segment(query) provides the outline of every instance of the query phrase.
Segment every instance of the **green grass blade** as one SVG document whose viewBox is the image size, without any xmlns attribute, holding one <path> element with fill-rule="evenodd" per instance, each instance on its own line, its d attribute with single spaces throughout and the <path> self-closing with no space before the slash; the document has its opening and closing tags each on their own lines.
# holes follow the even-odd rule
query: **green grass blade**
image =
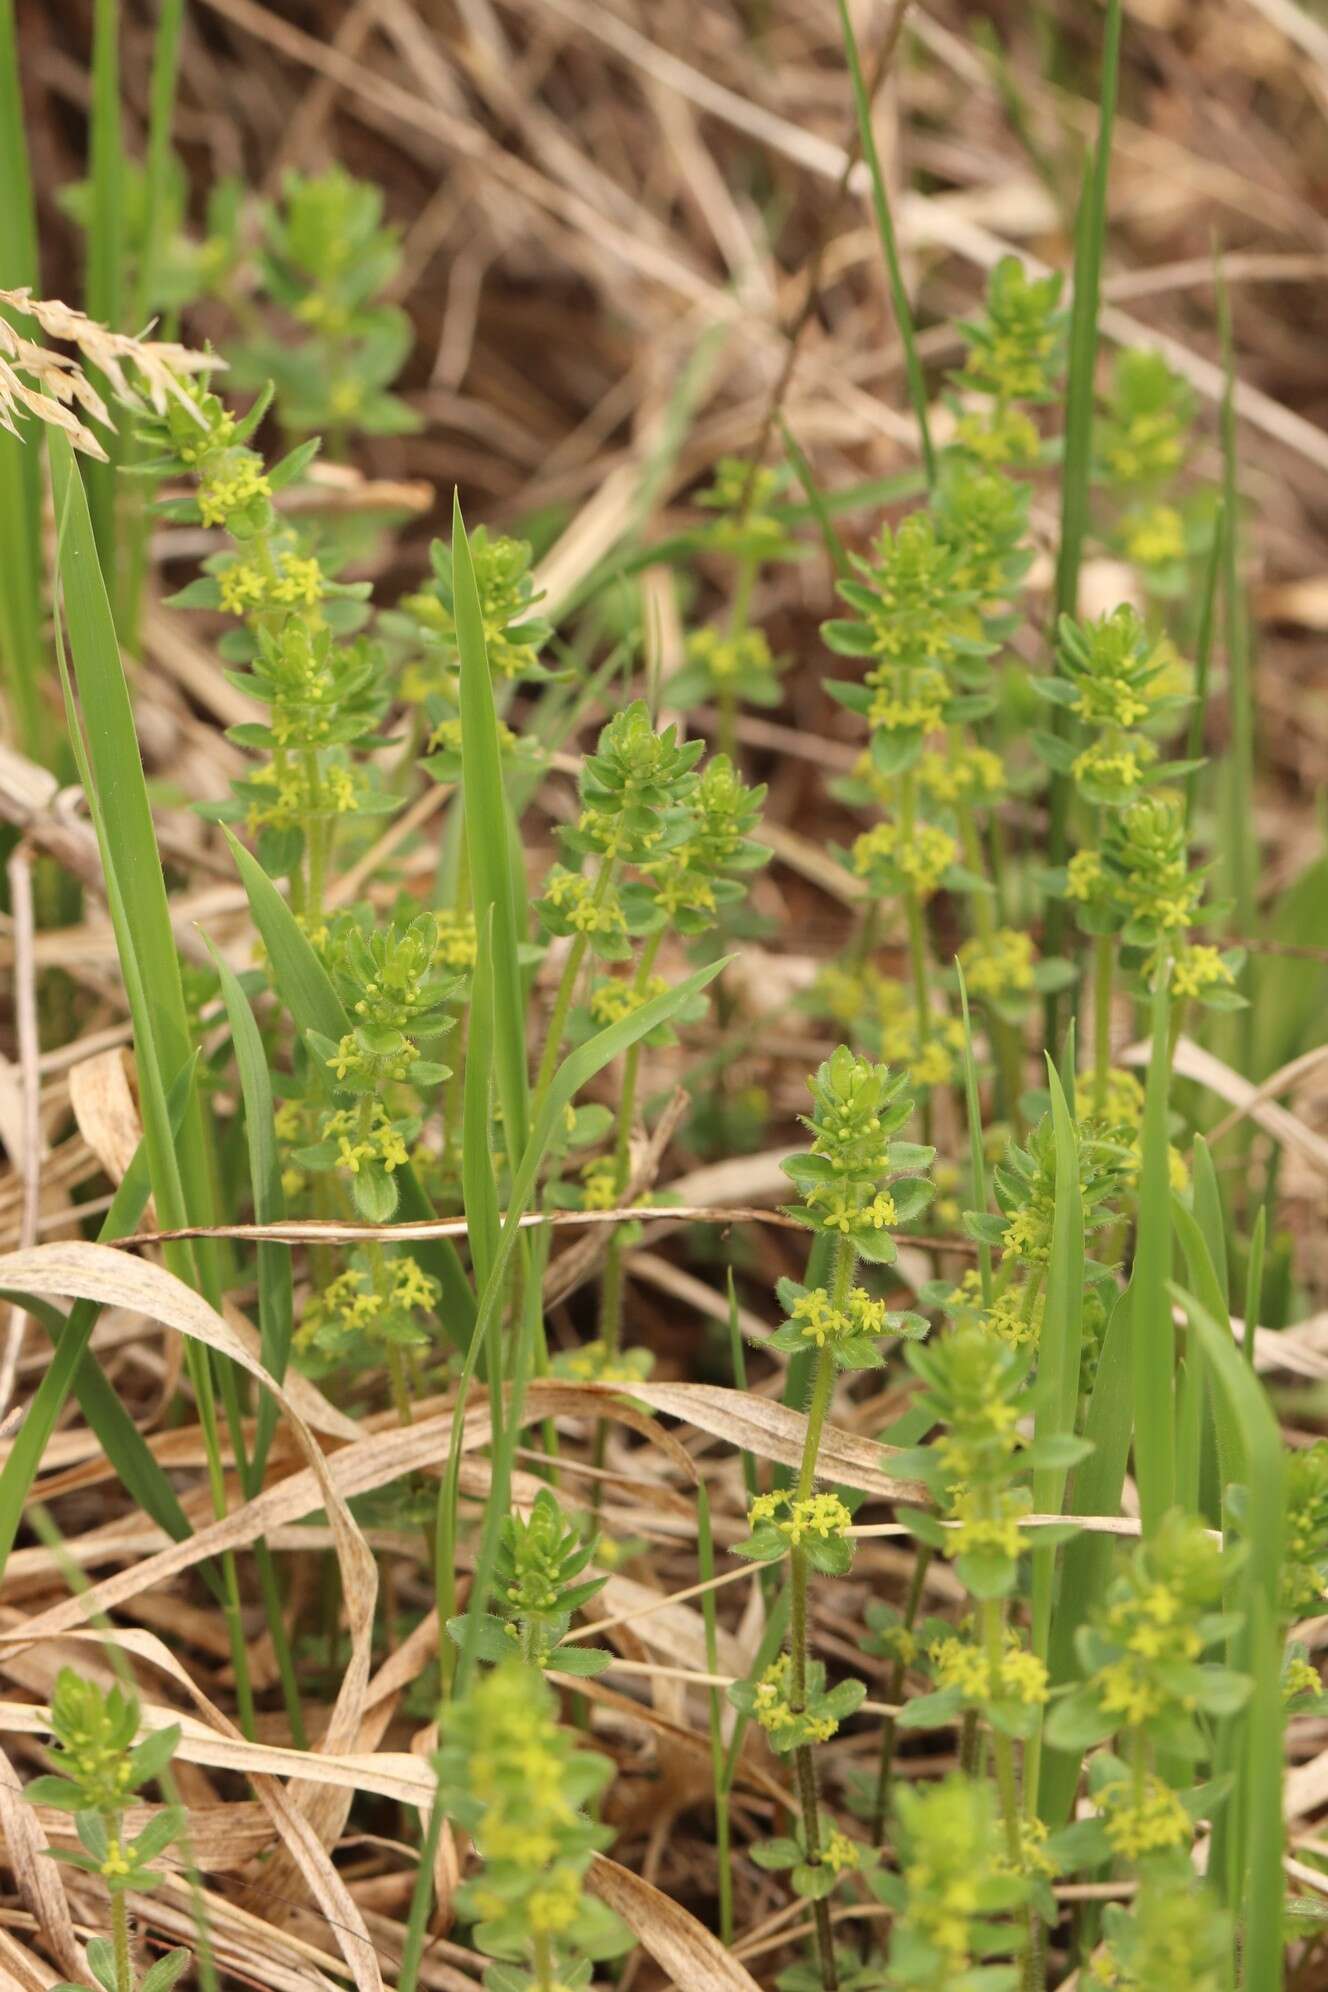
<svg viewBox="0 0 1328 1992">
<path fill-rule="evenodd" d="M 1234 349 L 1230 304 L 1219 257 L 1215 267 L 1215 282 L 1225 384 L 1221 410 L 1224 530 L 1222 538 L 1222 570 L 1229 741 L 1223 772 L 1222 806 L 1219 812 L 1219 875 L 1232 900 L 1236 931 L 1243 940 L 1257 934 L 1257 881 L 1259 858 L 1254 812 L 1254 708 L 1248 607 L 1240 579 L 1240 531 Z M 1251 1006 L 1232 1015 L 1223 1034 L 1243 1075 L 1251 1075 L 1255 1046 L 1255 1013 Z M 1250 993 L 1248 968 L 1237 978 L 1245 993 Z M 1244 1146 L 1249 1140 L 1249 1123 L 1244 1123 L 1239 1138 Z"/>
<path fill-rule="evenodd" d="M 47 666 L 42 631 L 40 527 L 40 464 L 37 452 L 17 437 L 0 431 L 0 514 L 5 520 L 5 558 L 0 564 L 0 653 L 12 696 L 19 741 L 30 758 L 44 761 L 47 729 L 40 690 Z M 10 289 L 30 286 L 40 292 L 36 226 L 24 123 L 13 0 L 0 0 L 0 285 Z"/>
<path fill-rule="evenodd" d="M 1256 1216 L 1249 1243 L 1245 1296 L 1243 1350 L 1248 1363 L 1252 1366 L 1254 1362 L 1257 1330 L 1260 1321 L 1266 1241 L 1267 1207 L 1261 1204 Z"/>
<path fill-rule="evenodd" d="M 246 848 L 227 831 L 228 842 L 248 898 L 252 916 L 267 953 L 273 983 L 301 1036 L 311 1030 L 336 1041 L 350 1029 L 350 1022 L 326 972 L 280 892 Z M 446 1331 L 459 1348 L 465 1348 L 474 1322 L 474 1296 L 455 1248 L 448 1239 L 421 1243 L 412 1249 L 426 1272 L 438 1280 L 442 1288 L 441 1314 Z M 396 1172 L 400 1198 L 398 1213 L 403 1220 L 427 1221 L 436 1215 L 411 1166 Z"/>
<path fill-rule="evenodd" d="M 1034 1408 L 1035 1440 L 1074 1436 L 1082 1355 L 1085 1266 L 1084 1217 L 1079 1175 L 1077 1134 L 1054 1061 L 1047 1058 L 1054 1135 L 1056 1168 L 1055 1200 Z M 1057 1550 L 1035 1547 L 1032 1558 L 1032 1650 L 1044 1661 L 1049 1649 Z M 1066 1468 L 1040 1468 L 1033 1473 L 1033 1506 L 1038 1513 L 1060 1513 L 1068 1477 Z M 1026 1745 L 1026 1783 L 1031 1790 L 1037 1789 L 1041 1742 L 1040 1732 Z"/>
<path fill-rule="evenodd" d="M 215 947 L 211 949 L 230 1028 L 245 1115 L 245 1131 L 255 1223 L 279 1223 L 286 1213 L 275 1127 L 275 1106 L 264 1046 L 248 1000 L 235 974 Z M 293 1331 L 293 1301 L 290 1251 L 280 1244 L 260 1242 L 256 1250 L 260 1350 L 264 1368 L 279 1384 L 285 1377 Z M 254 1446 L 246 1471 L 246 1492 L 251 1499 L 261 1488 L 266 1460 L 277 1419 L 277 1401 L 265 1391 L 258 1407 Z"/>
<path fill-rule="evenodd" d="M 459 498 L 454 494 L 452 556 L 462 724 L 463 802 L 474 909 L 481 929 L 489 921 L 493 954 L 493 1008 L 494 1064 L 509 1163 L 513 1172 L 527 1145 L 529 1114 L 524 982 L 518 959 L 518 926 L 513 882 L 509 817 L 502 775 L 500 744 L 480 606 Z"/>
<path fill-rule="evenodd" d="M 1181 1306 L 1201 1345 L 1239 1449 L 1238 1474 L 1246 1493 L 1247 1510 L 1242 1536 L 1248 1550 L 1236 1580 L 1236 1598 L 1245 1620 L 1235 1643 L 1235 1663 L 1254 1678 L 1252 1696 L 1244 1709 L 1219 1726 L 1224 1758 L 1235 1769 L 1236 1791 L 1214 1832 L 1213 1858 L 1232 1879 L 1231 1897 L 1242 1913 L 1244 1986 L 1275 1992 L 1284 1984 L 1283 1851 L 1282 1789 L 1284 1747 L 1278 1607 L 1285 1524 L 1285 1473 L 1281 1432 L 1262 1386 L 1236 1349 L 1230 1335 L 1194 1295 L 1173 1285 L 1169 1293 Z"/>
<path fill-rule="evenodd" d="M 1079 575 L 1088 520 L 1102 263 L 1107 224 L 1107 196 L 1119 74 L 1122 15 L 1121 0 L 1108 0 L 1104 30 L 1097 136 L 1077 223 L 1067 382 L 1060 537 L 1056 575 L 1055 598 L 1057 615 L 1077 613 Z"/>
<path fill-rule="evenodd" d="M 1076 614 L 1084 541 L 1088 526 L 1101 274 L 1107 222 L 1107 192 L 1118 83 L 1122 15 L 1121 0 L 1108 0 L 1104 31 L 1097 138 L 1090 169 L 1086 172 L 1077 221 L 1066 399 L 1066 416 L 1062 475 L 1060 532 L 1055 585 L 1055 615 Z M 1066 863 L 1072 777 L 1054 772 L 1050 790 L 1049 862 L 1055 867 Z M 1048 907 L 1046 953 L 1054 957 L 1063 953 L 1066 913 L 1064 901 L 1052 898 Z M 1048 1039 L 1057 1042 L 1060 998 L 1047 998 Z M 1052 731 L 1065 732 L 1067 715 L 1058 705 L 1052 709 Z"/>
<path fill-rule="evenodd" d="M 928 487 L 935 485 L 936 459 L 930 430 L 926 384 L 917 345 L 914 321 L 900 265 L 897 241 L 872 121 L 871 107 L 847 0 L 838 0 L 840 30 L 852 89 L 862 157 L 868 169 L 871 186 L 873 212 L 887 272 L 892 305 L 904 351 L 907 386 L 918 430 Z"/>
<path fill-rule="evenodd" d="M 778 415 L 777 423 L 785 448 L 806 497 L 808 506 L 820 533 L 836 577 L 842 579 L 847 578 L 851 571 L 847 552 L 837 531 L 825 496 L 816 480 L 814 470 L 783 415 Z"/>
<path fill-rule="evenodd" d="M 143 232 L 131 320 L 132 329 L 139 330 L 147 323 L 153 308 L 161 216 L 164 212 L 171 161 L 171 143 L 186 0 L 160 0 L 150 85 L 148 130 L 144 166 L 144 205 Z"/>
<path fill-rule="evenodd" d="M 477 1289 L 482 1291 L 491 1273 L 496 1253 L 501 1220 L 490 1147 L 494 1046 L 494 964 L 491 941 L 492 915 L 491 906 L 482 929 L 484 943 L 478 948 L 469 1006 L 463 1109 L 461 1179 L 472 1264 Z"/>
<path fill-rule="evenodd" d="M 124 159 L 119 66 L 120 0 L 95 0 L 91 79 L 92 93 L 89 128 L 89 170 L 91 206 L 87 231 L 86 308 L 90 316 L 115 330 L 124 330 L 126 237 L 124 199 Z M 88 497 L 103 574 L 117 575 L 115 516 L 119 438 L 113 435 L 104 438 L 110 461 L 87 465 Z M 107 382 L 97 374 L 97 384 L 110 398 Z"/>
<path fill-rule="evenodd" d="M 1175 1339 L 1168 1285 L 1171 1252 L 1168 1111 L 1170 1071 L 1168 990 L 1161 978 L 1150 1005 L 1152 1035 L 1142 1130 L 1137 1239 L 1131 1286 L 1132 1308 L 1135 1471 L 1145 1532 L 1151 1532 L 1175 1499 Z"/>
<path fill-rule="evenodd" d="M 1227 514 L 1225 504 L 1219 502 L 1213 522 L 1213 538 L 1205 565 L 1194 659 L 1195 674 L 1193 703 L 1188 726 L 1185 759 L 1195 762 L 1202 758 L 1220 577 L 1223 570 L 1224 544 Z M 1192 827 L 1201 769 L 1196 766 L 1185 778 L 1187 832 Z"/>
</svg>

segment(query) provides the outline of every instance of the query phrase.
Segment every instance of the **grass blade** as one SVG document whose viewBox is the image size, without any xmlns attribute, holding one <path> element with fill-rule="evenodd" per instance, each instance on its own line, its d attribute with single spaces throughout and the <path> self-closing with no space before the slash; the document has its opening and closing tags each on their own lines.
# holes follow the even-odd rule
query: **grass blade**
<svg viewBox="0 0 1328 1992">
<path fill-rule="evenodd" d="M 479 928 L 488 930 L 493 954 L 492 975 L 494 1063 L 510 1168 L 514 1170 L 527 1145 L 529 1116 L 524 984 L 518 957 L 518 928 L 513 879 L 508 808 L 502 776 L 500 745 L 481 611 L 459 498 L 454 492 L 452 558 L 462 722 L 463 802 L 474 908 Z"/>
<path fill-rule="evenodd" d="M 1194 1295 L 1173 1285 L 1168 1292 L 1181 1305 L 1203 1351 L 1238 1447 L 1237 1474 L 1246 1492 L 1247 1510 L 1243 1532 L 1247 1553 L 1236 1578 L 1236 1597 L 1245 1619 L 1234 1643 L 1234 1663 L 1253 1677 L 1254 1687 L 1247 1706 L 1220 1726 L 1223 1759 L 1235 1770 L 1236 1791 L 1214 1830 L 1212 1865 L 1228 1878 L 1230 1899 L 1242 1914 L 1244 1985 L 1277 1992 L 1284 1982 L 1282 1774 L 1284 1721 L 1277 1614 L 1285 1520 L 1285 1478 L 1282 1436 L 1262 1386 L 1236 1349 L 1230 1335 Z"/>
<path fill-rule="evenodd" d="M 1090 167 L 1086 172 L 1077 220 L 1067 383 L 1060 529 L 1055 588 L 1056 618 L 1077 613 L 1080 568 L 1088 523 L 1101 275 L 1107 220 L 1107 191 L 1118 85 L 1122 15 L 1121 0 L 1108 0 L 1104 32 L 1097 139 Z M 1055 867 L 1066 863 L 1071 787 L 1069 774 L 1053 773 L 1050 790 L 1049 862 Z M 1066 912 L 1064 901 L 1053 898 L 1048 907 L 1046 953 L 1054 958 L 1063 952 Z M 1059 1038 L 1060 997 L 1054 995 L 1047 998 L 1048 1042 Z M 1064 733 L 1068 715 L 1057 705 L 1051 715 L 1053 732 Z"/>
<path fill-rule="evenodd" d="M 1150 1532 L 1173 1503 L 1176 1488 L 1174 1391 L 1175 1340 L 1168 1286 L 1171 1253 L 1168 1114 L 1170 1068 L 1168 991 L 1165 979 L 1160 977 L 1150 1005 L 1152 1034 L 1143 1120 L 1137 1243 L 1131 1285 L 1132 1362 L 1135 1469 L 1145 1533 Z"/>
<path fill-rule="evenodd" d="M 873 212 L 887 271 L 892 306 L 904 351 L 907 386 L 918 430 L 928 487 L 935 485 L 936 459 L 930 430 L 926 385 L 918 349 L 914 321 L 900 265 L 897 241 L 872 121 L 871 106 L 847 0 L 838 0 L 840 30 L 853 94 L 861 151 L 870 178 Z"/>
<path fill-rule="evenodd" d="M 124 159 L 119 70 L 120 0 L 95 0 L 91 82 L 92 94 L 89 127 L 89 171 L 91 203 L 87 233 L 86 308 L 90 316 L 113 329 L 123 329 L 125 298 L 125 260 Z M 117 575 L 115 519 L 119 438 L 110 434 L 104 438 L 110 461 L 87 465 L 88 498 L 103 574 Z M 98 374 L 97 386 L 109 395 L 108 383 Z"/>
<path fill-rule="evenodd" d="M 5 559 L 0 565 L 0 647 L 11 690 L 20 743 L 29 757 L 44 762 L 46 727 L 40 690 L 47 663 L 43 639 L 40 538 L 40 468 L 38 454 L 17 437 L 0 431 L 0 513 L 6 525 Z M 0 284 L 7 288 L 40 287 L 36 226 L 24 123 L 13 0 L 0 0 Z"/>
</svg>

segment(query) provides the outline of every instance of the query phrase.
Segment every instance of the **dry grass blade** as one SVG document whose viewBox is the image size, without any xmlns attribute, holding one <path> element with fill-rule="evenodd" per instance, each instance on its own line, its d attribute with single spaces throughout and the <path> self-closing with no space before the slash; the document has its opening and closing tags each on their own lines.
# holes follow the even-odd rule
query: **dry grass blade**
<svg viewBox="0 0 1328 1992">
<path fill-rule="evenodd" d="M 717 1938 L 678 1904 L 629 1870 L 597 1854 L 587 1877 L 589 1889 L 626 1921 L 642 1945 L 668 1973 L 681 1992 L 759 1992 L 756 1981 L 719 1942 Z"/>
</svg>

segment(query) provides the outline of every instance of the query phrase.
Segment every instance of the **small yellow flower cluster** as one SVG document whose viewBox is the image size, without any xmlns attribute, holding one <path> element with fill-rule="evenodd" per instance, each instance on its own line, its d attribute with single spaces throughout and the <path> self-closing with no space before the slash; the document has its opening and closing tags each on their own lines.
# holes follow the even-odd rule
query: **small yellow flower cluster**
<svg viewBox="0 0 1328 1992">
<path fill-rule="evenodd" d="M 712 914 L 717 910 L 712 882 L 705 874 L 692 866 L 685 846 L 653 870 L 655 903 L 672 922 L 680 914 Z"/>
<path fill-rule="evenodd" d="M 336 1165 L 356 1176 L 365 1164 L 376 1165 L 390 1173 L 410 1162 L 408 1150 L 385 1105 L 381 1101 L 373 1100 L 367 1123 L 362 1122 L 359 1108 L 336 1109 L 324 1116 L 320 1130 L 320 1140 L 336 1142 Z"/>
<path fill-rule="evenodd" d="M 1158 567 L 1185 560 L 1186 544 L 1183 518 L 1173 506 L 1157 504 L 1134 512 L 1124 522 L 1123 533 L 1125 553 L 1128 559 L 1141 567 Z"/>
<path fill-rule="evenodd" d="M 855 838 L 852 850 L 853 869 L 859 877 L 883 881 L 877 889 L 891 890 L 900 887 L 913 891 L 922 901 L 928 899 L 939 889 L 945 873 L 959 856 L 954 837 L 938 826 L 924 823 L 916 825 L 911 832 L 895 822 L 882 822 Z"/>
<path fill-rule="evenodd" d="M 1001 927 L 988 937 L 974 936 L 960 946 L 959 959 L 970 994 L 1000 1001 L 1025 994 L 1034 988 L 1034 945 L 1031 933 Z"/>
<path fill-rule="evenodd" d="M 745 628 L 729 633 L 707 625 L 688 637 L 686 648 L 689 661 L 702 667 L 717 684 L 722 685 L 738 677 L 769 672 L 773 666 L 768 640 L 763 631 L 753 628 Z"/>
<path fill-rule="evenodd" d="M 547 903 L 560 913 L 575 933 L 619 938 L 627 933 L 625 919 L 616 891 L 611 887 L 596 894 L 596 886 L 582 874 L 569 871 L 556 865 L 549 875 L 544 888 L 544 897 Z"/>
<path fill-rule="evenodd" d="M 1017 1210 L 1007 1221 L 1002 1242 L 1002 1250 L 1027 1264 L 1046 1265 L 1050 1258 L 1053 1217 L 1053 1208 L 1030 1203 Z"/>
<path fill-rule="evenodd" d="M 1136 736 L 1131 746 L 1113 745 L 1109 736 L 1096 741 L 1076 757 L 1072 764 L 1072 774 L 1080 784 L 1089 783 L 1122 796 L 1138 788 L 1143 780 L 1146 768 L 1156 757 L 1156 750 L 1145 736 Z"/>
<path fill-rule="evenodd" d="M 434 915 L 438 933 L 435 960 L 439 965 L 452 970 L 463 971 L 474 967 L 477 957 L 477 930 L 473 912 L 453 909 L 440 909 Z"/>
<path fill-rule="evenodd" d="M 316 1342 L 328 1344 L 350 1334 L 361 1333 L 372 1336 L 387 1325 L 388 1317 L 407 1315 L 414 1310 L 432 1310 L 440 1289 L 411 1256 L 381 1259 L 375 1267 L 359 1259 L 331 1281 L 306 1307 L 296 1339 L 302 1349 Z"/>
<path fill-rule="evenodd" d="M 858 1844 L 838 1828 L 832 1828 L 820 1853 L 820 1864 L 831 1869 L 836 1875 L 857 1870 L 861 1865 L 862 1850 Z"/>
<path fill-rule="evenodd" d="M 649 1374 L 653 1361 L 649 1351 L 638 1347 L 628 1350 L 610 1351 L 602 1340 L 598 1339 L 558 1353 L 553 1359 L 551 1367 L 555 1375 L 582 1382 L 629 1383 L 640 1382 Z M 602 1539 L 597 1554 L 602 1552 L 606 1546 Z"/>
<path fill-rule="evenodd" d="M 877 1192 L 864 1203 L 859 1203 L 845 1191 L 829 1185 L 813 1187 L 806 1192 L 804 1200 L 808 1207 L 815 1210 L 823 1227 L 849 1235 L 856 1229 L 864 1226 L 872 1230 L 886 1229 L 896 1221 L 896 1207 L 888 1192 Z"/>
<path fill-rule="evenodd" d="M 201 521 L 206 526 L 225 526 L 234 514 L 241 511 L 256 498 L 270 496 L 270 484 L 258 458 L 245 451 L 237 462 L 226 455 L 220 455 L 216 467 L 207 469 L 199 488 L 198 502 Z"/>
<path fill-rule="evenodd" d="M 1138 1787 L 1128 1779 L 1115 1780 L 1096 1794 L 1107 1839 L 1115 1853 L 1133 1861 L 1152 1853 L 1188 1844 L 1193 1838 L 1193 1823 L 1176 1793 L 1160 1778 L 1149 1772 Z"/>
<path fill-rule="evenodd" d="M 870 728 L 887 732 L 918 730 L 924 733 L 936 731 L 943 725 L 945 705 L 949 695 L 945 678 L 941 672 L 928 669 L 911 673 L 907 690 L 900 689 L 893 681 L 882 683 L 880 673 L 868 674 L 868 683 L 875 681 L 867 716 Z"/>
<path fill-rule="evenodd" d="M 756 1496 L 749 1507 L 748 1524 L 753 1531 L 760 1525 L 771 1525 L 794 1546 L 800 1545 L 804 1538 L 811 1536 L 824 1540 L 843 1538 L 852 1525 L 852 1515 L 844 1503 L 834 1493 L 821 1493 L 798 1499 L 784 1489 Z"/>
<path fill-rule="evenodd" d="M 1171 991 L 1176 998 L 1199 996 L 1205 989 L 1217 986 L 1234 986 L 1234 974 L 1216 947 L 1196 943 L 1181 947 L 1174 956 Z"/>
<path fill-rule="evenodd" d="M 263 764 L 247 778 L 249 786 L 261 789 L 268 799 L 252 801 L 246 815 L 246 826 L 253 832 L 267 826 L 280 829 L 301 827 L 309 821 L 354 813 L 359 804 L 352 770 L 336 763 L 310 774 L 303 758 Z"/>
<path fill-rule="evenodd" d="M 1033 420 L 1022 410 L 1012 407 L 998 408 L 990 416 L 966 415 L 956 424 L 955 444 L 967 454 L 994 468 L 1027 466 L 1038 462 L 1042 441 Z"/>
<path fill-rule="evenodd" d="M 952 1304 L 956 1310 L 969 1314 L 1000 1340 L 1015 1348 L 1036 1346 L 1040 1340 L 1045 1306 L 1045 1291 L 1039 1286 L 1035 1292 L 1029 1285 L 1013 1284 L 993 1296 L 990 1307 L 984 1307 L 980 1274 L 976 1268 L 970 1268 L 963 1276 L 956 1288 Z"/>
<path fill-rule="evenodd" d="M 1088 848 L 1071 855 L 1067 869 L 1067 897 L 1081 903 L 1096 899 L 1102 892 L 1105 876 L 1101 857 L 1097 851 Z"/>
<path fill-rule="evenodd" d="M 839 1724 L 833 1716 L 814 1717 L 803 1711 L 794 1711 L 790 1699 L 790 1657 L 784 1652 L 767 1668 L 754 1690 L 754 1713 L 759 1724 L 771 1737 L 777 1750 L 792 1737 L 818 1742 L 827 1741 L 836 1734 Z"/>
<path fill-rule="evenodd" d="M 1046 1851 L 1049 1829 L 1046 1822 L 1037 1816 L 1022 1813 L 1019 1822 L 1019 1855 L 1016 1863 L 1006 1852 L 995 1853 L 993 1864 L 998 1872 L 1052 1878 L 1059 1872 L 1056 1861 Z"/>
<path fill-rule="evenodd" d="M 1077 715 L 1088 723 L 1130 729 L 1147 716 L 1150 704 L 1141 691 L 1125 679 L 1103 675 L 1099 677 L 1088 677 L 1080 680 L 1080 690 L 1072 708 Z"/>
<path fill-rule="evenodd" d="M 804 1338 L 822 1349 L 826 1344 L 858 1336 L 878 1336 L 886 1332 L 888 1312 L 884 1301 L 874 1299 L 864 1288 L 856 1286 L 851 1289 L 844 1310 L 833 1307 L 828 1289 L 821 1287 L 809 1290 L 796 1299 L 791 1311 L 791 1318 L 799 1327 Z"/>
<path fill-rule="evenodd" d="M 956 739 L 945 752 L 927 751 L 920 758 L 917 771 L 919 785 L 925 795 L 939 802 L 980 801 L 989 802 L 1003 795 L 1006 784 L 1005 769 L 999 756 L 985 747 L 965 744 Z"/>
<path fill-rule="evenodd" d="M 871 991 L 876 1005 L 881 1054 L 889 1063 L 906 1066 L 913 1084 L 920 1087 L 946 1085 L 953 1079 L 965 1042 L 961 1021 L 931 1012 L 923 1019 L 902 984 L 891 978 L 872 977 Z"/>
<path fill-rule="evenodd" d="M 667 992 L 669 986 L 664 976 L 649 976 L 643 987 L 634 979 L 611 977 L 599 983 L 592 992 L 589 1005 L 591 1018 L 600 1028 L 619 1022 L 633 1014 L 650 1001 Z"/>
<path fill-rule="evenodd" d="M 1322 1691 L 1322 1682 L 1318 1671 L 1305 1657 L 1297 1655 L 1288 1661 L 1283 1673 L 1282 1686 L 1284 1699 L 1289 1702 L 1305 1692 L 1318 1696 Z"/>
<path fill-rule="evenodd" d="M 947 1554 L 955 1557 L 973 1553 L 994 1552 L 1013 1559 L 1021 1555 L 1028 1545 L 1028 1536 L 1020 1526 L 1022 1517 L 1027 1511 L 1027 1497 L 1022 1491 L 1004 1491 L 996 1498 L 997 1513 L 985 1515 L 976 1512 L 977 1500 L 973 1494 L 960 1490 L 953 1499 L 951 1513 L 955 1526 L 949 1534 L 946 1546 Z"/>
<path fill-rule="evenodd" d="M 617 1170 L 612 1158 L 600 1157 L 589 1162 L 582 1167 L 582 1206 L 587 1210 L 612 1210 L 620 1200 Z"/>
<path fill-rule="evenodd" d="M 428 748 L 431 753 L 446 753 L 458 756 L 462 753 L 462 720 L 458 715 L 440 721 L 433 729 L 428 742 Z M 508 724 L 499 718 L 496 723 L 500 753 L 505 755 L 514 752 L 520 743 L 517 735 Z"/>
<path fill-rule="evenodd" d="M 581 1908 L 583 1891 L 580 1878 L 571 1867 L 556 1869 L 548 1879 L 526 1897 L 525 1912 L 532 1933 L 546 1935 L 564 1931 L 574 1922 Z"/>
</svg>

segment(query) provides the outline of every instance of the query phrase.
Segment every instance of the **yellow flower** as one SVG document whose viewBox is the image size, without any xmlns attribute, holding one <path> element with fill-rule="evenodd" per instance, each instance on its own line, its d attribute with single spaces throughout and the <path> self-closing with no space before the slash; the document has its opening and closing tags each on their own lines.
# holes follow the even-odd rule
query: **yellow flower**
<svg viewBox="0 0 1328 1992">
<path fill-rule="evenodd" d="M 967 986 L 971 994 L 1001 1000 L 1030 991 L 1034 985 L 1034 943 L 1031 935 L 1024 931 L 1001 928 L 986 938 L 976 936 L 965 942 L 958 952 Z"/>
<path fill-rule="evenodd" d="M 1132 514 L 1125 524 L 1125 549 L 1127 558 L 1143 567 L 1156 567 L 1183 560 L 1186 552 L 1184 525 L 1181 516 L 1172 506 L 1158 504 Z"/>
<path fill-rule="evenodd" d="M 1192 943 L 1178 950 L 1173 965 L 1171 988 L 1173 997 L 1179 998 L 1199 996 L 1204 989 L 1216 986 L 1234 986 L 1234 974 L 1216 947 Z"/>
<path fill-rule="evenodd" d="M 1104 1787 L 1097 1795 L 1107 1838 L 1114 1852 L 1133 1861 L 1145 1855 L 1190 1843 L 1193 1836 L 1193 1823 L 1176 1793 L 1157 1776 L 1147 1773 L 1137 1790 L 1132 1782 L 1122 1778 Z"/>
</svg>

